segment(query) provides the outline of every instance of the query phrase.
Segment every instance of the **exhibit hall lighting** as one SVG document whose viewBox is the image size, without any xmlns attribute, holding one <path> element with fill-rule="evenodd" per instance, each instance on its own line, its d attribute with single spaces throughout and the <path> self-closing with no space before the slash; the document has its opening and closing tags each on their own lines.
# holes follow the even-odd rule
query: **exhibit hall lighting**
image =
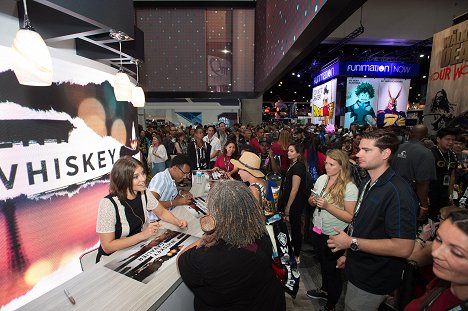
<svg viewBox="0 0 468 311">
<path fill-rule="evenodd" d="M 139 82 L 139 65 L 140 61 L 137 59 L 135 59 L 136 71 L 136 76 L 137 82 L 136 86 L 133 87 L 132 94 L 132 99 L 131 101 L 134 107 L 144 107 L 145 103 L 145 95 L 143 89 L 140 87 Z"/>
<path fill-rule="evenodd" d="M 35 31 L 29 20 L 26 2 L 26 0 L 23 0 L 24 12 L 24 16 L 23 27 L 18 30 L 12 43 L 13 59 L 13 64 L 12 68 L 16 76 L 18 81 L 21 85 L 34 86 L 50 86 L 52 83 L 53 74 L 51 57 L 48 48 L 40 34 Z"/>
<path fill-rule="evenodd" d="M 111 37 L 119 41 L 120 68 L 118 72 L 115 76 L 114 85 L 114 93 L 117 101 L 132 101 L 132 92 L 134 85 L 130 81 L 128 75 L 124 73 L 123 69 L 122 60 L 122 51 L 121 44 L 123 40 L 128 40 L 129 36 L 122 32 L 118 31 L 111 31 L 110 34 Z"/>
</svg>

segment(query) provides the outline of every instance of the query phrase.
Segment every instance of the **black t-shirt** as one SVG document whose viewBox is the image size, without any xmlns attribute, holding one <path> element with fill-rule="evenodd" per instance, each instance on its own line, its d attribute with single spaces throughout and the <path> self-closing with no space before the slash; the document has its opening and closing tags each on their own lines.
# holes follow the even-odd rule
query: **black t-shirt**
<svg viewBox="0 0 468 311">
<path fill-rule="evenodd" d="M 389 168 L 378 179 L 377 183 L 368 190 L 363 199 L 362 203 L 353 220 L 353 237 L 369 239 L 387 239 L 391 238 L 410 239 L 415 239 L 417 230 L 416 217 L 418 209 L 418 204 L 416 196 L 409 183 Z M 375 294 L 381 295 L 390 293 L 399 286 L 406 260 L 398 257 L 375 255 L 361 251 L 354 251 L 348 250 L 345 268 L 348 278 L 352 284 L 365 291 Z M 360 196 L 363 189 L 365 182 L 360 190 Z"/>
<path fill-rule="evenodd" d="M 446 175 L 450 176 L 455 168 L 457 168 L 457 158 L 455 153 L 449 150 L 448 152 L 444 153 L 435 145 L 431 150 L 435 159 L 435 164 L 436 170 L 437 180 L 431 181 L 430 186 L 430 190 L 431 190 L 429 195 L 434 195 L 435 194 L 434 190 L 438 191 L 445 190 L 444 195 L 448 196 L 448 185 L 443 185 L 444 178 Z M 437 192 L 437 197 L 439 194 Z"/>
<path fill-rule="evenodd" d="M 240 248 L 234 248 L 221 241 L 213 247 L 192 248 L 181 255 L 178 262 L 179 269 L 184 283 L 195 293 L 194 304 L 195 310 L 224 310 L 241 311 L 253 310 L 258 311 L 285 310 L 285 301 L 284 292 L 276 278 L 272 269 L 272 262 L 271 258 L 272 248 L 270 239 L 265 235 L 248 249 Z"/>
<path fill-rule="evenodd" d="M 298 192 L 290 208 L 302 207 L 301 208 L 305 206 L 308 198 L 305 193 L 306 193 L 306 176 L 307 172 L 305 164 L 299 161 L 294 163 L 296 164 L 291 165 L 286 173 L 285 179 L 282 184 L 281 201 L 281 207 L 284 208 L 288 202 L 292 187 L 292 179 L 294 175 L 300 176 L 301 180 Z"/>
</svg>

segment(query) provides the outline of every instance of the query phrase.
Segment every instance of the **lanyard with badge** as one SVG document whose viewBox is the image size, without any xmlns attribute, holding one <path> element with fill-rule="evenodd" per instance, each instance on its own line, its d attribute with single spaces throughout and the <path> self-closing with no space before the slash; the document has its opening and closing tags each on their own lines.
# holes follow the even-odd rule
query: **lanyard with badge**
<svg viewBox="0 0 468 311">
<path fill-rule="evenodd" d="M 317 214 L 314 215 L 313 220 L 313 231 L 318 234 L 320 235 L 322 233 L 323 223 L 323 216 L 321 213 L 321 208 L 318 208 L 317 210 Z M 322 197 L 323 194 L 328 185 L 329 179 L 328 175 L 327 178 L 327 179 L 325 184 L 321 190 L 320 194 L 319 194 L 314 191 L 312 191 L 314 197 Z"/>
<path fill-rule="evenodd" d="M 351 223 L 350 223 L 348 227 L 347 234 L 350 236 L 352 236 L 354 229 L 355 224 L 355 220 L 359 212 L 361 205 L 363 201 L 367 196 L 373 186 L 377 183 L 378 179 L 371 184 L 371 180 L 368 180 L 365 185 L 362 192 L 361 193 L 356 204 L 356 206 L 353 218 Z"/>
<path fill-rule="evenodd" d="M 447 153 L 448 158 L 448 162 L 445 158 L 445 157 L 439 147 L 437 145 L 437 148 L 444 162 L 447 166 L 447 173 L 444 175 L 443 180 L 443 186 L 449 186 L 450 182 L 450 165 L 451 161 L 450 154 L 450 149 Z"/>
</svg>

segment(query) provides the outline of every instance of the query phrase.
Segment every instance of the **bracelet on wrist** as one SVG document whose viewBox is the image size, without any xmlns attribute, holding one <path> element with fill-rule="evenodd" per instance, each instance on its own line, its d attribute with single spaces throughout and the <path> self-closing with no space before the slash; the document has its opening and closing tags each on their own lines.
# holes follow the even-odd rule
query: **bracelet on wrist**
<svg viewBox="0 0 468 311">
<path fill-rule="evenodd" d="M 420 207 L 420 210 L 424 211 L 428 211 L 428 208 L 426 207 Z"/>
<path fill-rule="evenodd" d="M 425 247 L 426 243 L 426 241 L 419 237 L 417 237 L 416 242 L 417 242 L 423 247 Z"/>
</svg>

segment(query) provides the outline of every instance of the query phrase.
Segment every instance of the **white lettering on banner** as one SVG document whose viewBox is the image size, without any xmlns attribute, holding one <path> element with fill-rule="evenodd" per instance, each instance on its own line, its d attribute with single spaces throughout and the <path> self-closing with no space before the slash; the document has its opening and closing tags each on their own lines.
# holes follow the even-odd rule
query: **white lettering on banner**
<svg viewBox="0 0 468 311">
<path fill-rule="evenodd" d="M 287 254 L 288 252 L 288 247 L 286 246 L 280 246 L 280 248 L 281 252 Z"/>
<path fill-rule="evenodd" d="M 335 74 L 334 68 L 331 68 L 321 73 L 315 77 L 314 78 L 314 84 L 318 84 L 321 82 L 334 76 Z"/>
<path fill-rule="evenodd" d="M 285 265 L 286 269 L 287 269 L 288 277 L 286 279 L 288 280 L 285 285 L 288 289 L 293 290 L 294 286 L 296 282 L 292 276 L 291 266 L 289 265 Z"/>
<path fill-rule="evenodd" d="M 369 65 L 363 64 L 365 65 L 348 65 L 347 67 L 347 71 L 356 72 L 373 72 L 390 73 L 390 66 L 386 65 Z"/>
<path fill-rule="evenodd" d="M 10 199 L 23 195 L 30 197 L 53 193 L 57 191 L 63 191 L 74 185 L 80 185 L 93 180 L 97 180 L 109 173 L 120 156 L 122 144 L 114 138 L 109 136 L 101 137 L 80 118 L 71 118 L 68 114 L 51 111 L 35 111 L 31 110 L 25 111 L 21 106 L 22 112 L 16 115 L 27 115 L 32 120 L 42 120 L 45 124 L 49 119 L 53 125 L 56 120 L 67 121 L 72 125 L 70 131 L 66 134 L 66 140 L 58 142 L 55 138 L 38 141 L 29 139 L 36 134 L 29 132 L 38 130 L 25 128 L 22 141 L 15 138 L 0 148 L 0 200 Z M 18 111 L 18 105 L 11 103 L 2 103 L 2 111 Z M 20 119 L 15 119 L 10 115 L 2 114 L 2 118 L 8 117 L 0 121 L 7 120 L 12 124 L 24 121 Z M 42 133 L 46 136 L 54 135 L 54 127 Z"/>
<path fill-rule="evenodd" d="M 409 74 L 411 70 L 411 67 L 407 66 L 398 66 L 394 65 L 392 68 L 392 72 L 403 73 Z"/>
</svg>

